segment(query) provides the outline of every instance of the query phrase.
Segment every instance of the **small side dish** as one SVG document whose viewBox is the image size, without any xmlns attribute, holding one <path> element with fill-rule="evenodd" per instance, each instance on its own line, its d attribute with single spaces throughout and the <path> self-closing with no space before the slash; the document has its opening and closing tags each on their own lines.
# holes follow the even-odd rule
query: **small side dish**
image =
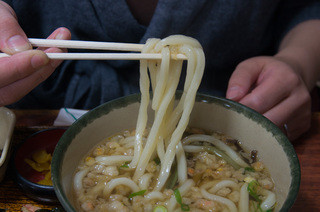
<svg viewBox="0 0 320 212">
<path fill-rule="evenodd" d="M 66 129 L 60 128 L 49 129 L 40 131 L 32 135 L 23 142 L 16 150 L 14 155 L 13 166 L 15 173 L 17 185 L 18 184 L 27 196 L 36 200 L 46 202 L 57 202 L 57 198 L 56 198 L 52 184 L 51 177 L 51 163 L 52 155 L 54 151 L 55 147 L 61 136 L 62 136 Z"/>
</svg>

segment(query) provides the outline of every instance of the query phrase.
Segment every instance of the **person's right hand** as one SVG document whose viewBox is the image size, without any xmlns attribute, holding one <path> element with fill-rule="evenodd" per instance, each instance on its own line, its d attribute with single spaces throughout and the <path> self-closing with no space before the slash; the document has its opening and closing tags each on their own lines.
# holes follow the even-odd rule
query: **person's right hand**
<svg viewBox="0 0 320 212">
<path fill-rule="evenodd" d="M 49 77 L 55 69 L 62 61 L 58 60 L 51 60 L 46 56 L 45 52 L 54 52 L 58 53 L 65 52 L 65 49 L 51 48 L 39 48 L 36 50 L 32 50 L 32 47 L 28 41 L 27 36 L 21 28 L 17 20 L 15 13 L 11 7 L 2 1 L 0 1 L 0 50 L 5 53 L 12 55 L 12 56 L 4 58 L 0 58 L 0 106 L 3 106 L 11 104 L 19 100 L 33 89 L 39 84 Z M 67 29 L 62 27 L 55 30 L 47 39 L 71 39 L 71 32 Z"/>
</svg>

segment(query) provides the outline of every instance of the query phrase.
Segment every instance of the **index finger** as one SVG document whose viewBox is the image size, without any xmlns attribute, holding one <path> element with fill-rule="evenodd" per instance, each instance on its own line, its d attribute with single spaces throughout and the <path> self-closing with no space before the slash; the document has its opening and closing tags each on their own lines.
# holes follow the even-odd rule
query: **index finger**
<svg viewBox="0 0 320 212">
<path fill-rule="evenodd" d="M 29 43 L 26 35 L 20 26 L 18 22 L 15 14 L 11 7 L 4 2 L 0 1 L 0 35 L 0 50 L 5 53 L 12 54 L 23 51 L 28 50 L 32 48 L 31 44 Z"/>
<path fill-rule="evenodd" d="M 249 93 L 251 88 L 258 78 L 263 66 L 263 64 L 259 63 L 256 58 L 252 58 L 245 61 L 244 61 L 237 66 L 229 80 L 228 87 L 226 95 L 227 98 L 235 101 L 239 101 L 242 98 L 248 93 Z"/>
</svg>

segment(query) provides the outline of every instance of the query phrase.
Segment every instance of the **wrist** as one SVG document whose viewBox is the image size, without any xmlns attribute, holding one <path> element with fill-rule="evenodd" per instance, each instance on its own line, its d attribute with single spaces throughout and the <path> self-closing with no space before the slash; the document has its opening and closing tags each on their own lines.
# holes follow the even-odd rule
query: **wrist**
<svg viewBox="0 0 320 212">
<path fill-rule="evenodd" d="M 316 58 L 314 58 L 314 56 L 310 54 L 310 52 L 303 48 L 299 47 L 286 47 L 288 48 L 281 49 L 274 57 L 279 60 L 286 63 L 287 64 L 300 76 L 302 80 L 305 84 L 309 91 L 311 91 L 315 85 L 319 77 L 318 70 L 317 72 Z"/>
</svg>

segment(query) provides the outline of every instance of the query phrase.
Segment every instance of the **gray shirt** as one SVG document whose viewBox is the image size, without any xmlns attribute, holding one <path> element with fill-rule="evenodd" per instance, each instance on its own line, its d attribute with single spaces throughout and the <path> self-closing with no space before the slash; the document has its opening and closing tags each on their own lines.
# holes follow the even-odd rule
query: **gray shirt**
<svg viewBox="0 0 320 212">
<path fill-rule="evenodd" d="M 56 27 L 65 26 L 71 30 L 73 40 L 108 41 L 117 42 L 144 43 L 147 39 L 152 37 L 161 38 L 174 34 L 181 34 L 193 37 L 199 40 L 204 49 L 206 57 L 206 69 L 199 91 L 206 94 L 223 96 L 226 89 L 228 80 L 232 72 L 238 63 L 250 57 L 262 55 L 271 55 L 275 53 L 280 42 L 286 32 L 299 23 L 308 19 L 320 19 L 320 2 L 308 0 L 187 0 L 159 0 L 155 13 L 149 25 L 145 26 L 138 23 L 124 0 L 22 0 L 7 0 L 17 14 L 20 23 L 29 38 L 46 38 Z M 68 107 L 89 109 L 112 99 L 133 93 L 139 92 L 139 73 L 137 61 L 65 61 L 52 75 L 49 79 L 42 83 L 24 98 L 10 107 L 19 108 L 53 108 Z"/>
</svg>

